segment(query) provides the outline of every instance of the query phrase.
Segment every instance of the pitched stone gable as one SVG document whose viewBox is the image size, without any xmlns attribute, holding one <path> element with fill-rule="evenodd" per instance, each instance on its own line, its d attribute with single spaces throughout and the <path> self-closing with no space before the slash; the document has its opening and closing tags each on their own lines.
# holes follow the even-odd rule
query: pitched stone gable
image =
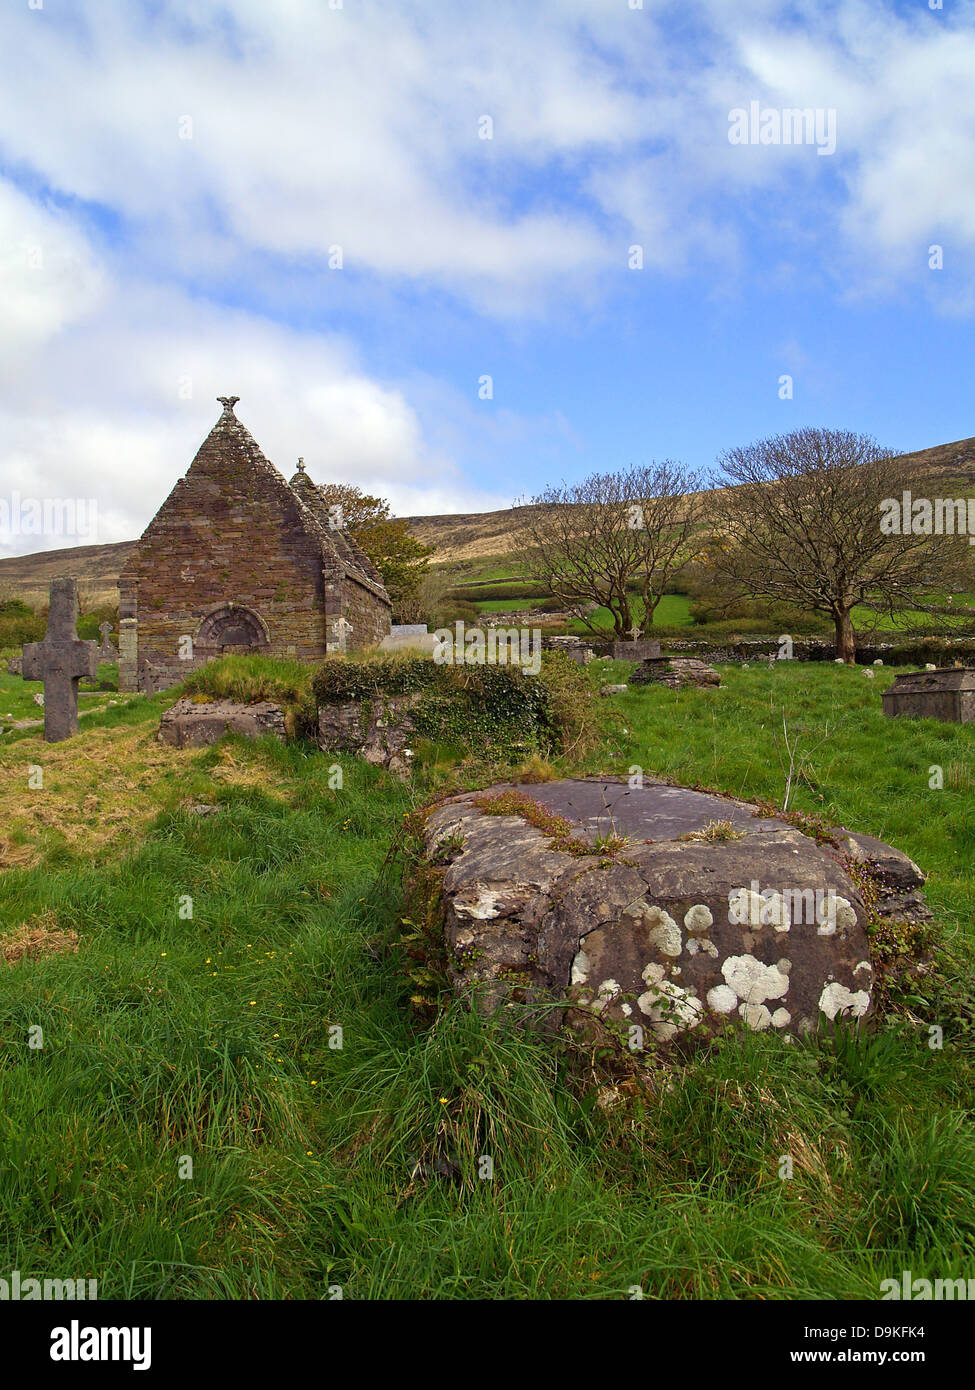
<svg viewBox="0 0 975 1390">
<path fill-rule="evenodd" d="M 220 398 L 224 409 L 187 470 L 150 523 L 120 574 L 120 676 L 126 689 L 159 687 L 179 680 L 193 667 L 227 650 L 262 650 L 311 662 L 331 651 L 373 644 L 389 631 L 390 601 L 380 581 L 360 566 L 347 546 L 344 553 L 321 520 L 264 455 L 251 434 L 233 413 L 237 397 Z"/>
<path fill-rule="evenodd" d="M 361 572 L 363 576 L 382 585 L 382 576 L 355 538 L 341 527 L 334 526 L 329 510 L 321 491 L 311 480 L 301 465 L 289 481 L 289 485 L 320 524 L 343 562 Z"/>
</svg>

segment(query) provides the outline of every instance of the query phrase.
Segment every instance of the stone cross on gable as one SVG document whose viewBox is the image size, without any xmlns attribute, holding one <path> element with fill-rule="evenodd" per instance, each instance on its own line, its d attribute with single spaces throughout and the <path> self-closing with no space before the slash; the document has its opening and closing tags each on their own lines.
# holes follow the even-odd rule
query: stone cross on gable
<svg viewBox="0 0 975 1390">
<path fill-rule="evenodd" d="M 26 645 L 23 649 L 23 676 L 25 680 L 41 680 L 44 684 L 45 740 L 51 742 L 61 741 L 78 732 L 78 688 L 81 678 L 96 679 L 98 643 L 77 638 L 78 599 L 76 579 L 59 577 L 51 582 L 47 632 L 43 641 Z"/>
</svg>

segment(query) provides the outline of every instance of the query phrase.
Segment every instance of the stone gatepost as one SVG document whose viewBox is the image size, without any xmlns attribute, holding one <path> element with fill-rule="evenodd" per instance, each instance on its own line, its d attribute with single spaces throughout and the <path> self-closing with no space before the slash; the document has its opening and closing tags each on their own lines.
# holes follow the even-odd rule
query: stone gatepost
<svg viewBox="0 0 975 1390">
<path fill-rule="evenodd" d="M 119 661 L 118 686 L 120 693 L 135 693 L 138 689 L 138 621 L 134 618 L 122 618 L 119 624 Z"/>
</svg>

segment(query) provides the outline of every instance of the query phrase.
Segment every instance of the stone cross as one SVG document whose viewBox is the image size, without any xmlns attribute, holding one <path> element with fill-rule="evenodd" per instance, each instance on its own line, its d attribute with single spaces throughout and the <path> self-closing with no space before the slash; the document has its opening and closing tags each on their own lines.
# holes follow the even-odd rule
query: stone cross
<svg viewBox="0 0 975 1390">
<path fill-rule="evenodd" d="M 99 648 L 98 654 L 99 660 L 115 660 L 118 654 L 111 640 L 112 624 L 106 621 L 99 625 L 99 632 L 101 636 L 101 644 Z"/>
<path fill-rule="evenodd" d="M 228 414 L 233 415 L 234 411 L 234 407 L 240 400 L 239 396 L 234 395 L 226 397 L 222 396 L 217 397 L 218 402 L 222 404 L 223 408 L 224 414 Z"/>
<path fill-rule="evenodd" d="M 42 680 L 44 684 L 44 736 L 46 741 L 54 743 L 68 738 L 78 732 L 78 686 L 82 677 L 96 679 L 98 643 L 77 638 L 78 599 L 76 579 L 58 578 L 51 581 L 47 632 L 43 641 L 26 645 L 23 649 L 23 677 L 27 680 Z"/>
</svg>

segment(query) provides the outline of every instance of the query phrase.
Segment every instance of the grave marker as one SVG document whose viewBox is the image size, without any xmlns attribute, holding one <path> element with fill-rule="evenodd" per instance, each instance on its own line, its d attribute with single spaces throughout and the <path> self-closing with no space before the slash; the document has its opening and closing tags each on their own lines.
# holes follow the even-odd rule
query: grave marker
<svg viewBox="0 0 975 1390">
<path fill-rule="evenodd" d="M 970 723 L 975 720 L 975 668 L 943 668 L 934 670 L 899 675 L 881 698 L 884 714 L 889 717 L 926 717 L 948 722 Z"/>
<path fill-rule="evenodd" d="M 118 651 L 111 640 L 112 624 L 106 621 L 101 624 L 98 629 L 102 639 L 98 652 L 98 661 L 113 662 L 118 660 Z"/>
<path fill-rule="evenodd" d="M 41 680 L 44 684 L 44 737 L 47 742 L 57 742 L 68 738 L 78 732 L 78 689 L 80 680 L 84 677 L 94 680 L 97 675 L 97 642 L 79 640 L 77 636 L 78 599 L 76 579 L 59 577 L 51 582 L 47 632 L 43 642 L 27 644 L 23 649 L 23 676 L 25 680 Z"/>
</svg>

